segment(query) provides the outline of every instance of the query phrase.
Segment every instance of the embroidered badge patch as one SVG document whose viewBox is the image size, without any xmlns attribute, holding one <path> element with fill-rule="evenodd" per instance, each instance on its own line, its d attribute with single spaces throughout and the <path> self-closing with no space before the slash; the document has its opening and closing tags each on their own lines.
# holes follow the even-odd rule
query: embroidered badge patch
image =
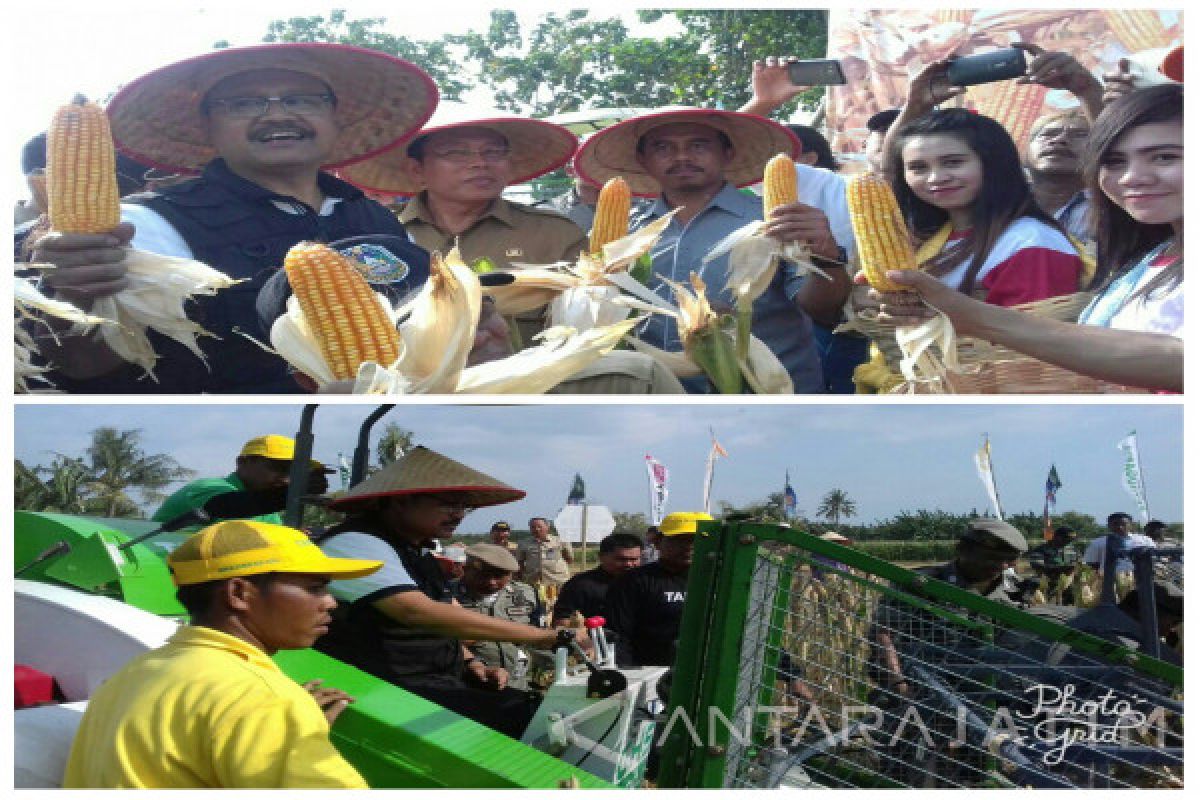
<svg viewBox="0 0 1200 800">
<path fill-rule="evenodd" d="M 350 258 L 353 264 L 370 284 L 388 284 L 403 282 L 410 274 L 410 265 L 383 246 L 372 244 L 359 244 L 339 250 L 342 254 Z"/>
</svg>

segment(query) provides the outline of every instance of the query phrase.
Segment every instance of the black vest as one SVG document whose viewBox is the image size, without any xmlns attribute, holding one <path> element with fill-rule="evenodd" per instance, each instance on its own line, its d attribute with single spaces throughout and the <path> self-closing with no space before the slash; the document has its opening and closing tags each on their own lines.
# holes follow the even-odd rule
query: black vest
<svg viewBox="0 0 1200 800">
<path fill-rule="evenodd" d="M 368 595 L 349 605 L 338 605 L 329 633 L 318 640 L 314 648 L 382 679 L 401 686 L 418 684 L 424 678 L 450 676 L 457 680 L 464 669 L 461 642 L 456 639 L 404 626 L 374 608 L 372 604 L 379 596 Z M 448 602 L 451 594 L 436 557 L 413 546 L 389 542 L 421 592 L 435 601 Z M 317 540 L 324 541 L 342 532 L 351 531 L 364 532 L 384 539 L 375 525 L 365 518 L 344 521 Z"/>
<path fill-rule="evenodd" d="M 188 305 L 189 317 L 220 338 L 201 337 L 200 344 L 208 359 L 209 370 L 183 346 L 151 331 L 150 338 L 160 357 L 155 372 L 159 381 L 139 380 L 141 370 L 128 364 L 112 374 L 85 381 L 73 381 L 54 375 L 55 383 L 68 392 L 109 393 L 297 393 L 299 389 L 282 358 L 266 352 L 237 332 L 244 332 L 269 345 L 268 334 L 259 327 L 254 303 L 262 286 L 281 267 L 288 249 L 301 240 L 331 241 L 366 234 L 408 235 L 394 215 L 350 184 L 319 172 L 318 184 L 325 196 L 341 198 L 331 215 L 322 216 L 293 198 L 276 194 L 233 173 L 220 158 L 209 163 L 202 176 L 155 192 L 129 196 L 122 201 L 143 205 L 163 216 L 185 240 L 196 259 L 244 282 Z M 282 211 L 274 202 L 286 203 L 301 214 Z"/>
</svg>

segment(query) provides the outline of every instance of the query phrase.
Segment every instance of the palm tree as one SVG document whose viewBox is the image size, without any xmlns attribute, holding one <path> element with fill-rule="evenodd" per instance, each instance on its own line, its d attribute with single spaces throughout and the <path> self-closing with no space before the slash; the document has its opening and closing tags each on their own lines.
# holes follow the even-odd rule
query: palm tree
<svg viewBox="0 0 1200 800">
<path fill-rule="evenodd" d="M 85 485 L 88 480 L 88 469 L 81 459 L 58 454 L 49 467 L 38 465 L 29 468 L 19 460 L 15 460 L 14 507 L 21 510 L 55 512 L 73 514 L 83 513 L 85 509 Z"/>
<path fill-rule="evenodd" d="M 855 503 L 843 489 L 833 488 L 823 497 L 817 510 L 818 515 L 832 522 L 835 529 L 839 524 L 842 517 L 851 517 L 856 516 L 857 511 Z"/>
<path fill-rule="evenodd" d="M 162 490 L 173 482 L 190 477 L 195 471 L 180 466 L 174 458 L 165 454 L 146 454 L 140 446 L 140 430 L 120 430 L 110 427 L 101 427 L 92 431 L 92 441 L 87 450 L 89 476 L 87 510 L 109 516 L 141 516 L 141 510 L 130 494 L 130 490 L 136 490 L 144 503 L 159 502 L 164 496 Z"/>
</svg>

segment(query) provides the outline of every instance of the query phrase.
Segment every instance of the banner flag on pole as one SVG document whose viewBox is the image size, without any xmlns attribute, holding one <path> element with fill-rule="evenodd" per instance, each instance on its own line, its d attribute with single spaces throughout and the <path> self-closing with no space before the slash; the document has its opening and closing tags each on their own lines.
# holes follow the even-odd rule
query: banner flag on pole
<svg viewBox="0 0 1200 800">
<path fill-rule="evenodd" d="M 339 466 L 338 470 L 341 483 L 341 488 L 344 492 L 348 488 L 348 484 L 350 479 L 351 471 L 350 467 L 343 453 L 339 452 L 338 457 Z"/>
<path fill-rule="evenodd" d="M 1003 519 L 1003 516 L 993 472 L 990 445 L 985 433 L 983 446 L 975 453 L 974 458 L 977 471 L 981 480 L 984 484 L 995 515 L 999 519 Z"/>
<path fill-rule="evenodd" d="M 1053 530 L 1050 518 L 1050 511 L 1056 507 L 1056 491 L 1061 488 L 1062 484 L 1057 473 L 1055 465 L 1052 464 L 1046 480 L 1045 489 L 1045 496 L 1043 520 L 1044 526 L 1044 539 L 1049 542 L 1053 537 Z"/>
<path fill-rule="evenodd" d="M 783 495 L 784 516 L 788 519 L 792 519 L 796 515 L 797 509 L 797 497 L 793 488 L 790 484 L 790 474 L 785 470 L 785 485 Z"/>
<path fill-rule="evenodd" d="M 650 500 L 650 524 L 657 526 L 663 519 L 668 496 L 668 479 L 669 475 L 667 467 L 648 454 L 645 458 L 649 484 Z"/>
<path fill-rule="evenodd" d="M 710 501 L 711 491 L 715 468 L 715 462 L 718 457 L 727 457 L 728 453 L 717 441 L 714 434 L 710 428 L 711 445 L 707 460 L 706 469 L 702 493 L 703 499 L 703 506 L 705 513 L 711 513 L 710 508 Z"/>
<path fill-rule="evenodd" d="M 1123 484 L 1126 490 L 1133 498 L 1137 507 L 1141 523 L 1145 525 L 1150 518 L 1136 438 L 1136 431 L 1132 431 L 1116 445 L 1124 453 L 1123 476 Z"/>
</svg>

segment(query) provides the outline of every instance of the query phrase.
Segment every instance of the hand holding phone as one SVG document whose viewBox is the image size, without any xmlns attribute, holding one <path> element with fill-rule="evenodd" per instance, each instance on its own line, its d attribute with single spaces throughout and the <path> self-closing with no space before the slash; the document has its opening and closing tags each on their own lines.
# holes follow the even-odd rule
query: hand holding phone
<svg viewBox="0 0 1200 800">
<path fill-rule="evenodd" d="M 847 81 L 839 61 L 835 59 L 811 59 L 791 61 L 787 63 L 789 79 L 794 86 L 816 86 L 845 85 Z"/>
<path fill-rule="evenodd" d="M 1026 64 L 1024 51 L 1014 47 L 957 58 L 950 61 L 945 74 L 950 84 L 954 86 L 969 86 L 1006 80 L 1026 76 Z"/>
</svg>

